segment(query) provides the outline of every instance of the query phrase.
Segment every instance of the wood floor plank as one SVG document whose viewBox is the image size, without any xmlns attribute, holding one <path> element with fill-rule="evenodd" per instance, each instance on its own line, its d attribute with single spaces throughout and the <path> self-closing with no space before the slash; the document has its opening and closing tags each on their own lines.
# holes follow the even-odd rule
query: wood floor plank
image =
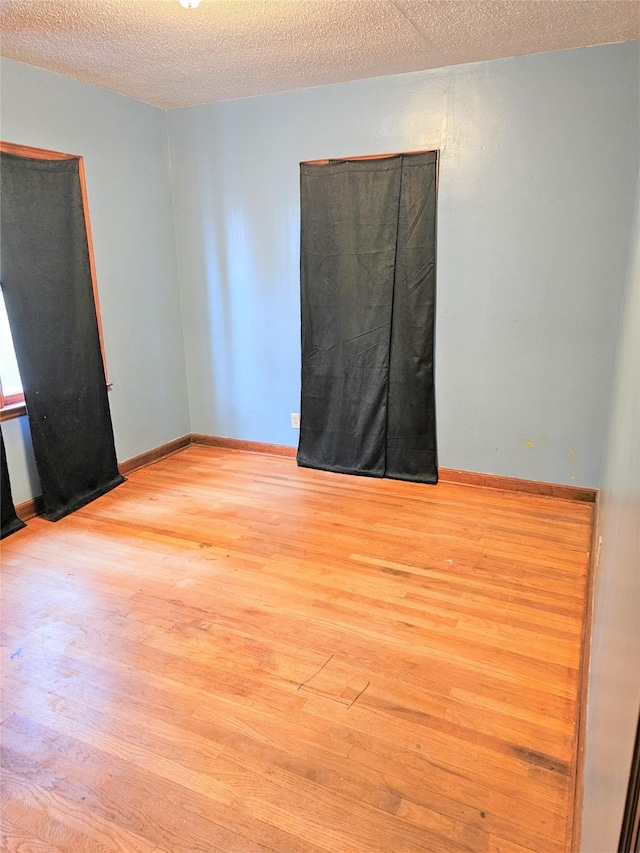
<svg viewBox="0 0 640 853">
<path fill-rule="evenodd" d="M 25 830 L 18 826 L 7 816 L 3 816 L 3 820 L 2 827 L 0 831 L 0 843 L 2 846 L 3 853 L 64 853 L 61 847 L 56 846 L 49 840 L 45 841 L 34 836 L 29 830 Z"/>
<path fill-rule="evenodd" d="M 230 853 L 263 853 L 264 849 L 278 849 L 277 844 L 284 841 L 282 849 L 286 850 L 289 839 L 272 831 L 268 826 L 261 827 L 269 845 L 263 845 L 250 839 L 250 835 L 260 832 L 251 816 L 242 814 L 242 808 L 226 810 L 202 793 L 194 793 L 174 780 L 161 778 L 141 767 L 132 765 L 124 758 L 105 752 L 85 742 L 19 715 L 13 715 L 2 727 L 2 758 L 4 766 L 25 777 L 33 779 L 42 787 L 69 799 L 88 803 L 99 824 L 103 819 L 128 832 L 133 832 L 170 853 L 207 853 L 221 849 Z M 303 846 L 300 853 L 317 853 L 317 848 Z M 231 824 L 237 830 L 241 822 L 241 833 L 224 825 Z"/>
<path fill-rule="evenodd" d="M 565 853 L 568 849 L 576 748 L 575 738 L 583 612 L 593 507 L 582 502 L 447 483 L 435 487 L 298 469 L 293 459 L 192 445 L 129 476 L 127 483 L 54 525 L 38 518 L 3 543 L 0 740 L 3 764 L 3 852 L 81 851 L 278 853 Z"/>
<path fill-rule="evenodd" d="M 2 818 L 11 828 L 4 831 L 2 842 L 8 850 L 14 849 L 22 851 L 25 847 L 25 837 L 30 840 L 30 846 L 46 851 L 71 849 L 80 853 L 118 853 L 123 850 L 132 853 L 167 853 L 156 846 L 98 816 L 86 805 L 59 796 L 49 790 L 26 780 L 19 774 L 3 769 L 0 778 L 2 789 Z"/>
</svg>

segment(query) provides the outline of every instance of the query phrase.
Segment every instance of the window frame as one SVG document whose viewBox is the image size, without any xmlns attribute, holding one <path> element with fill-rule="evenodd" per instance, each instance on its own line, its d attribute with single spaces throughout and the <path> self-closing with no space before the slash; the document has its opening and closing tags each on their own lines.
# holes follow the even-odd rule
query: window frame
<svg viewBox="0 0 640 853">
<path fill-rule="evenodd" d="M 108 377 L 103 334 L 102 322 L 97 283 L 92 235 L 89 214 L 83 156 L 13 143 L 0 140 L 0 152 L 31 159 L 52 160 L 78 160 L 79 179 L 88 249 L 89 263 L 101 354 L 105 374 L 106 382 L 108 389 L 112 384 Z M 4 395 L 2 391 L 2 383 L 0 375 L 0 422 L 27 414 L 24 394 Z"/>
</svg>

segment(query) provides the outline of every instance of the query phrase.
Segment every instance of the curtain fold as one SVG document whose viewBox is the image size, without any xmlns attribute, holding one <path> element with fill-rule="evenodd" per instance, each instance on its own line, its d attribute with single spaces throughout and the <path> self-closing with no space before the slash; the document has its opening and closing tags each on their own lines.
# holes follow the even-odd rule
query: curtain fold
<svg viewBox="0 0 640 853">
<path fill-rule="evenodd" d="M 435 274 L 436 151 L 418 155 L 401 155 L 377 160 L 331 161 L 326 165 L 301 164 L 301 265 L 302 375 L 300 439 L 297 464 L 332 471 L 437 483 L 433 362 Z"/>
<path fill-rule="evenodd" d="M 10 483 L 3 436 L 0 430 L 0 540 L 25 527 L 24 522 L 17 516 L 14 505 Z"/>
<path fill-rule="evenodd" d="M 42 488 L 45 518 L 56 521 L 125 481 L 118 471 L 93 294 L 86 230 L 77 159 L 48 161 L 1 153 L 2 207 L 2 286 L 24 390 L 35 458 Z"/>
<path fill-rule="evenodd" d="M 437 467 L 434 372 L 435 271 L 436 229 L 436 152 L 421 154 L 403 156 L 393 303 L 393 317 L 391 333 L 386 442 L 386 477 L 430 483 L 437 483 Z"/>
<path fill-rule="evenodd" d="M 323 167 L 301 166 L 302 221 L 301 230 L 302 389 L 299 464 L 342 472 L 356 472 L 380 477 L 384 475 L 389 338 L 392 309 L 401 163 L 397 158 L 384 161 L 336 162 Z"/>
</svg>

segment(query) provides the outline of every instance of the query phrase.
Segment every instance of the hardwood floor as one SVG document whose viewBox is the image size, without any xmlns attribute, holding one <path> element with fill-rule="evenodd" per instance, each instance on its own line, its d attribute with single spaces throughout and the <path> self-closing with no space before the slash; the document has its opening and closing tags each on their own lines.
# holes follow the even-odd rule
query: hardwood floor
<svg viewBox="0 0 640 853">
<path fill-rule="evenodd" d="M 2 850 L 22 853 L 61 851 L 329 853 L 557 853 L 568 850 L 575 765 L 576 702 L 592 505 L 453 484 L 425 486 L 300 469 L 288 458 L 193 446 L 131 475 L 126 484 L 55 525 L 38 518 L 2 544 Z"/>
</svg>

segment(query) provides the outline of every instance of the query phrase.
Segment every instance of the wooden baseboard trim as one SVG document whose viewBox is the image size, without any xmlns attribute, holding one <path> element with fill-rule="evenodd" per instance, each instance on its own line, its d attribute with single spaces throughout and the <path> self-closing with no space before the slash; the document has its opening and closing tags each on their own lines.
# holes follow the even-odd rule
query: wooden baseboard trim
<svg viewBox="0 0 640 853">
<path fill-rule="evenodd" d="M 438 468 L 439 481 L 450 483 L 478 486 L 506 491 L 518 492 L 584 502 L 595 503 L 598 492 L 597 489 L 513 478 L 496 475 L 463 471 L 455 469 Z M 297 452 L 295 447 L 263 443 L 203 434 L 191 434 L 191 443 L 200 445 L 220 447 L 240 451 L 295 457 Z"/>
<path fill-rule="evenodd" d="M 43 514 L 44 510 L 42 496 L 39 496 L 20 503 L 15 506 L 16 513 L 23 522 L 27 522 L 37 516 Z"/>
<path fill-rule="evenodd" d="M 186 435 L 171 441 L 124 461 L 118 465 L 120 473 L 125 476 L 139 469 L 146 467 L 183 449 L 191 443 L 191 435 Z"/>
<path fill-rule="evenodd" d="M 217 447 L 240 451 L 290 457 L 295 457 L 297 452 L 297 447 L 256 442 L 224 437 L 194 433 L 190 435 L 192 444 Z"/>
<path fill-rule="evenodd" d="M 198 433 L 191 433 L 152 449 L 122 462 L 118 466 L 120 473 L 125 476 L 176 453 L 192 444 L 196 445 L 216 447 L 237 451 L 281 456 L 295 458 L 297 451 L 296 447 L 258 442 Z M 519 479 L 490 474 L 470 472 L 453 469 L 439 468 L 439 478 L 441 482 L 462 484 L 515 492 L 593 503 L 597 502 L 598 489 L 594 489 Z M 41 496 L 20 504 L 15 508 L 18 515 L 24 522 L 40 514 L 43 510 Z"/>
<path fill-rule="evenodd" d="M 444 468 L 438 468 L 439 481 L 496 489 L 504 491 L 517 492 L 583 502 L 595 503 L 598 493 L 597 489 L 521 479 L 490 474 L 470 472 Z"/>
<path fill-rule="evenodd" d="M 588 695 L 595 579 L 599 554 L 599 492 L 595 497 L 592 520 L 591 540 L 585 590 L 585 600 L 581 642 L 576 729 L 576 740 L 574 756 L 574 767 L 575 777 L 571 803 L 571 821 L 569 847 L 570 853 L 580 853 L 584 786 L 584 762 L 587 720 Z"/>
<path fill-rule="evenodd" d="M 146 467 L 179 451 L 191 444 L 191 435 L 185 435 L 122 462 L 118 464 L 118 470 L 124 477 L 141 468 Z M 35 517 L 43 514 L 44 510 L 42 496 L 39 496 L 16 505 L 16 513 L 21 520 L 25 522 Z"/>
<path fill-rule="evenodd" d="M 439 468 L 439 480 L 443 482 L 456 483 L 530 494 L 553 497 L 570 500 L 595 503 L 598 489 L 534 481 L 489 474 L 470 472 L 453 469 Z M 203 434 L 191 434 L 191 442 L 195 444 L 225 448 L 239 451 L 263 453 L 291 457 L 295 457 L 297 452 L 295 447 L 263 443 Z"/>
</svg>

